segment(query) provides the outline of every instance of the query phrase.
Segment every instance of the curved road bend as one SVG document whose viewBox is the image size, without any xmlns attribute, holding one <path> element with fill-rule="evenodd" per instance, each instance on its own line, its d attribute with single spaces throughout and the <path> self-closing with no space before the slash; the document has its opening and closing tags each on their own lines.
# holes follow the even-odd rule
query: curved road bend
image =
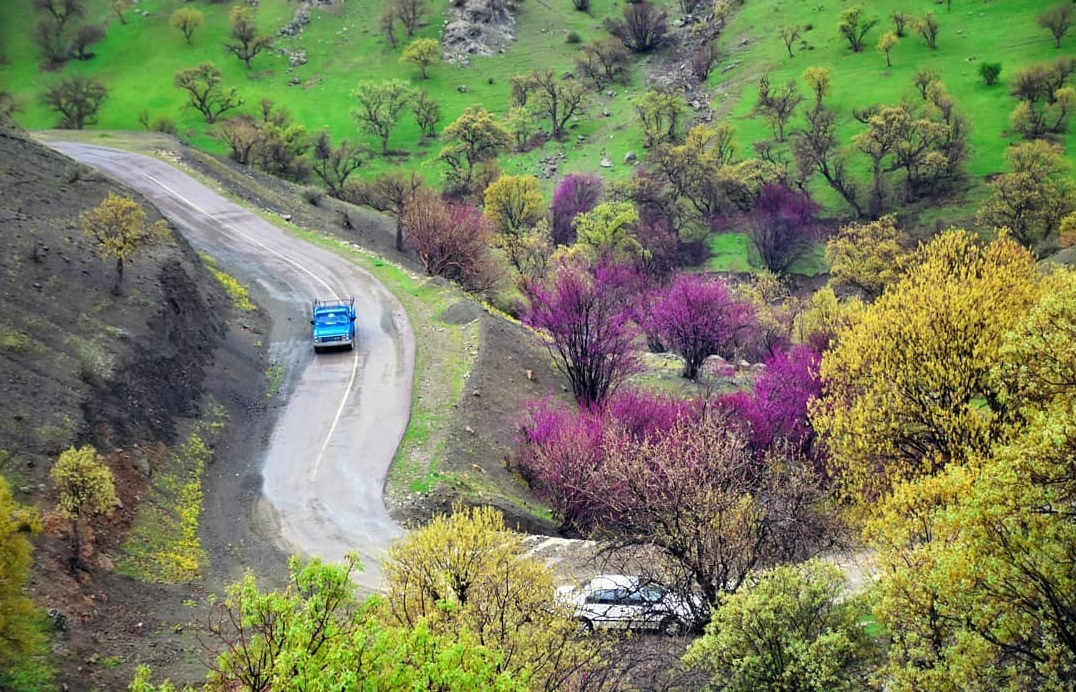
<svg viewBox="0 0 1076 692">
<path fill-rule="evenodd" d="M 382 495 L 387 472 L 409 419 L 415 341 L 404 312 L 397 300 L 368 273 L 336 255 L 291 236 L 167 164 L 147 156 L 82 144 L 53 142 L 52 147 L 123 182 L 149 199 L 174 223 L 197 250 L 209 253 L 231 274 L 266 291 L 274 325 L 269 342 L 277 360 L 299 369 L 293 391 L 278 419 L 261 464 L 264 497 L 275 510 L 283 550 L 339 561 L 347 551 L 357 552 L 366 568 L 357 578 L 362 587 L 377 589 L 381 584 L 379 562 L 384 549 L 403 532 L 388 516 Z M 309 306 L 313 298 L 353 297 L 357 311 L 355 351 L 311 356 L 308 322 Z"/>
</svg>

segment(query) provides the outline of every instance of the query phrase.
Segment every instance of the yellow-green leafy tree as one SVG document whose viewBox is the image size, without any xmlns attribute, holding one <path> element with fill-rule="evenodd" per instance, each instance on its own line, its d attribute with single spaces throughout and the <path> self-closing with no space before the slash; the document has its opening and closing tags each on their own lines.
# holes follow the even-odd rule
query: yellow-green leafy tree
<svg viewBox="0 0 1076 692">
<path fill-rule="evenodd" d="M 30 573 L 33 548 L 26 535 L 40 530 L 40 520 L 35 511 L 16 503 L 6 480 L 0 476 L 0 668 L 6 666 L 32 649 L 37 635 L 32 625 L 36 609 L 32 601 L 23 591 Z"/>
<path fill-rule="evenodd" d="M 87 445 L 77 449 L 73 447 L 61 453 L 51 470 L 50 475 L 58 494 L 57 508 L 60 515 L 71 521 L 71 533 L 72 553 L 69 565 L 72 572 L 82 564 L 79 521 L 108 512 L 116 501 L 112 472 L 101 455 L 91 446 Z"/>
<path fill-rule="evenodd" d="M 830 283 L 835 290 L 852 288 L 862 292 L 866 299 L 873 300 L 880 296 L 887 285 L 891 284 L 900 277 L 909 257 L 912 242 L 909 236 L 896 226 L 896 216 L 888 215 L 868 223 L 853 223 L 841 228 L 839 232 L 826 243 L 825 256 L 830 268 Z"/>
<path fill-rule="evenodd" d="M 479 643 L 504 655 L 497 669 L 514 676 L 529 675 L 531 689 L 548 691 L 570 688 L 584 679 L 589 672 L 604 668 L 603 643 L 596 638 L 577 638 L 577 628 L 566 609 L 556 601 L 552 572 L 541 560 L 525 554 L 522 534 L 508 530 L 500 513 L 489 507 L 466 509 L 457 507 L 452 516 L 439 515 L 423 528 L 413 531 L 390 547 L 384 567 L 387 606 L 396 622 L 408 627 L 426 621 L 433 633 L 448 634 L 464 631 L 473 632 Z"/>
<path fill-rule="evenodd" d="M 478 642 L 474 633 L 464 629 L 450 634 L 434 632 L 426 621 L 420 620 L 410 627 L 384 621 L 383 601 L 376 595 L 360 601 L 352 574 L 361 567 L 354 555 L 347 555 L 342 563 L 325 564 L 316 558 L 308 561 L 291 558 L 289 583 L 281 590 L 262 590 L 251 573 L 227 588 L 224 598 L 213 599 L 209 621 L 201 636 L 212 656 L 207 683 L 199 689 L 209 692 L 223 690 L 303 690 L 314 692 L 337 690 L 488 690 L 500 692 L 523 692 L 528 689 L 526 675 L 514 676 L 499 670 L 502 654 Z M 151 684 L 151 669 L 140 665 L 129 689 L 133 692 L 176 692 L 172 683 Z"/>
<path fill-rule="evenodd" d="M 851 495 L 877 496 L 898 481 L 936 473 L 949 463 L 988 449 L 1003 433 L 1011 411 L 991 373 L 1004 337 L 1039 299 L 1041 276 L 1031 255 L 1006 235 L 986 244 L 964 230 L 951 230 L 940 235 L 918 251 L 907 272 L 861 313 L 855 323 L 838 334 L 836 345 L 824 355 L 820 370 L 824 395 L 812 406 L 812 422 L 829 449 L 833 465 Z"/>
<path fill-rule="evenodd" d="M 586 249 L 592 259 L 608 255 L 618 262 L 649 260 L 650 254 L 639 241 L 635 231 L 635 226 L 639 219 L 638 213 L 633 204 L 629 202 L 603 202 L 587 212 L 577 215 L 576 220 L 577 244 Z"/>
<path fill-rule="evenodd" d="M 1042 298 L 1022 315 L 990 358 L 997 396 L 1012 412 L 1009 428 L 996 444 L 935 475 L 901 482 L 877 509 L 867 525 L 867 538 L 878 551 L 880 576 L 872 591 L 876 617 L 892 634 L 887 663 L 877 682 L 890 690 L 1069 690 L 1076 673 L 1076 526 L 1071 509 L 1076 501 L 1076 292 L 1076 273 L 1057 269 L 1041 282 Z"/>
<path fill-rule="evenodd" d="M 685 657 L 687 664 L 708 671 L 716 688 L 730 692 L 753 692 L 757 690 L 779 690 L 783 692 L 832 692 L 862 689 L 877 649 L 859 622 L 865 608 L 860 598 L 848 598 L 846 579 L 839 567 L 816 559 L 799 564 L 782 565 L 759 573 L 734 593 L 722 595 L 703 636 L 692 644 Z"/>
<path fill-rule="evenodd" d="M 96 254 L 102 259 L 114 259 L 116 263 L 116 275 L 113 292 L 118 295 L 121 289 L 125 263 L 145 247 L 156 243 L 168 236 L 168 224 L 162 219 L 147 227 L 145 212 L 141 205 L 129 198 L 110 193 L 96 208 L 80 214 L 80 223 L 83 231 L 94 242 Z"/>
<path fill-rule="evenodd" d="M 522 271 L 522 245 L 525 237 L 543 216 L 545 210 L 539 182 L 533 175 L 503 175 L 486 188 L 484 199 L 484 213 L 489 218 L 497 232 L 497 241 L 504 249 L 509 259 L 516 268 Z"/>
<path fill-rule="evenodd" d="M 411 42 L 404 50 L 399 60 L 401 64 L 417 66 L 420 71 L 420 77 L 423 81 L 428 78 L 428 71 L 430 67 L 440 61 L 442 56 L 440 43 L 436 40 L 428 38 L 420 38 Z"/>
<path fill-rule="evenodd" d="M 1044 240 L 1050 240 L 1058 231 L 1065 216 L 1076 210 L 1076 191 L 1069 174 L 1069 164 L 1059 146 L 1041 140 L 1020 143 L 1005 152 L 1013 171 L 998 176 L 990 184 L 994 192 L 981 207 L 977 216 L 979 223 L 996 228 L 1008 228 L 1017 240 L 1026 247 L 1034 249 Z"/>
<path fill-rule="evenodd" d="M 204 13 L 194 8 L 184 7 L 174 11 L 170 18 L 170 26 L 180 31 L 183 35 L 185 40 L 189 46 L 192 42 L 193 36 L 197 29 L 203 25 L 204 21 Z"/>
<path fill-rule="evenodd" d="M 491 113 L 482 106 L 470 106 L 457 119 L 443 130 L 441 136 L 446 145 L 438 155 L 447 165 L 446 177 L 448 182 L 462 191 L 469 192 L 475 180 L 475 169 L 482 163 L 492 159 L 512 145 L 512 136 L 502 123 Z"/>
</svg>

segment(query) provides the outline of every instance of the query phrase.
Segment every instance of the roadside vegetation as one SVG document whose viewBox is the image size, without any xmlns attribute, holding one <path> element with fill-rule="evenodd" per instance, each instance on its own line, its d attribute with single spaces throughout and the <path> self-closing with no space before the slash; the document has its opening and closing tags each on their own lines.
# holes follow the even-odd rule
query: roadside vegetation
<svg viewBox="0 0 1076 692">
<path fill-rule="evenodd" d="M 152 478 L 146 502 L 142 506 L 122 548 L 124 554 L 117 564 L 117 571 L 145 581 L 164 583 L 189 583 L 198 579 L 205 564 L 206 556 L 199 539 L 198 530 L 203 501 L 203 478 L 206 466 L 213 458 L 212 445 L 217 435 L 226 423 L 226 415 L 219 405 L 210 403 L 204 418 L 196 423 L 183 441 L 170 450 L 161 448 L 149 451 L 164 457 L 153 461 L 157 469 Z"/>
</svg>

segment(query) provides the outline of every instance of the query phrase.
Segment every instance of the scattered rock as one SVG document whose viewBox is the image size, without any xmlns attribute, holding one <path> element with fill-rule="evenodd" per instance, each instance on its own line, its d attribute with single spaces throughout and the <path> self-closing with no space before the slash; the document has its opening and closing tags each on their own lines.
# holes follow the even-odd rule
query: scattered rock
<svg viewBox="0 0 1076 692">
<path fill-rule="evenodd" d="M 295 36 L 302 32 L 303 27 L 310 22 L 310 12 L 308 3 L 304 0 L 297 9 L 290 22 L 279 30 L 279 34 L 283 36 Z"/>
<path fill-rule="evenodd" d="M 599 165 L 604 168 L 609 168 L 613 167 L 613 163 L 606 157 L 602 157 Z"/>
<path fill-rule="evenodd" d="M 608 108 L 603 108 L 602 111 L 602 116 L 605 117 L 611 117 L 612 114 Z"/>
<path fill-rule="evenodd" d="M 633 151 L 629 151 L 625 153 L 624 160 L 624 164 L 633 164 L 637 162 L 637 154 Z"/>
<path fill-rule="evenodd" d="M 469 90 L 467 86 L 462 84 L 457 86 L 457 91 L 464 94 L 469 92 Z"/>
</svg>

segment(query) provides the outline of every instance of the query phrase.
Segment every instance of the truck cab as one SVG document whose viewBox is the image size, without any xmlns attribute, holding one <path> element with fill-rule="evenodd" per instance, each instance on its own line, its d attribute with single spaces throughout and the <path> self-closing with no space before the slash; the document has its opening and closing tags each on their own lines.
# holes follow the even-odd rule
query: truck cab
<svg viewBox="0 0 1076 692">
<path fill-rule="evenodd" d="M 311 322 L 312 327 L 312 336 L 315 354 L 332 348 L 345 348 L 350 351 L 354 346 L 356 313 L 354 307 L 354 297 L 344 300 L 313 300 Z"/>
</svg>

